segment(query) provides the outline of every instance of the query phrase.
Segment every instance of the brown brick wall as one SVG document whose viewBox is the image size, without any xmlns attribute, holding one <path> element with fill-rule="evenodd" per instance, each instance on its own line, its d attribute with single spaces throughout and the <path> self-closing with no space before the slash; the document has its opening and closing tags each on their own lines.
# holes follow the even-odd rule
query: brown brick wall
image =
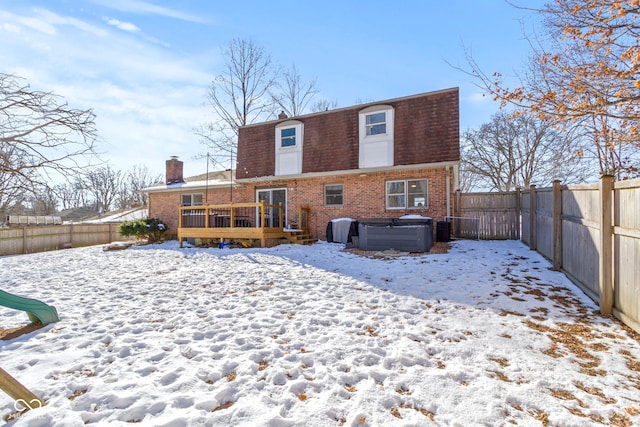
<svg viewBox="0 0 640 427">
<path fill-rule="evenodd" d="M 290 223 L 298 213 L 300 206 L 311 206 L 311 231 L 316 238 L 326 239 L 326 225 L 332 219 L 346 217 L 358 219 L 399 217 L 406 214 L 417 214 L 432 217 L 434 221 L 442 220 L 446 214 L 446 169 L 444 168 L 418 169 L 402 171 L 369 173 L 363 176 L 357 174 L 290 180 L 254 182 L 233 190 L 233 202 L 255 202 L 256 189 L 275 188 L 287 188 L 288 219 Z M 428 178 L 428 207 L 423 209 L 386 210 L 385 181 L 395 180 Z M 170 228 L 169 235 L 176 235 L 178 224 L 178 207 L 180 203 L 180 193 L 151 193 L 150 198 L 150 216 L 162 218 Z M 339 207 L 324 206 L 324 184 L 343 184 L 344 205 Z M 229 189 L 209 190 L 209 204 L 221 204 L 230 202 Z M 454 212 L 454 169 L 450 166 L 451 204 L 451 211 Z"/>
<path fill-rule="evenodd" d="M 405 165 L 449 161 L 456 161 L 460 159 L 459 144 L 459 104 L 457 91 L 449 91 L 431 95 L 426 97 L 412 98 L 396 103 L 390 103 L 394 106 L 396 119 L 394 133 L 394 165 Z"/>
<path fill-rule="evenodd" d="M 251 183 L 242 189 L 235 192 L 234 202 L 254 202 L 256 189 L 275 188 L 287 188 L 288 209 L 287 216 L 290 223 L 297 214 L 300 206 L 311 206 L 311 230 L 315 237 L 326 239 L 326 224 L 332 219 L 346 217 L 357 219 L 398 217 L 407 214 L 418 214 L 432 217 L 435 221 L 443 219 L 446 214 L 446 181 L 445 168 L 389 172 L 368 173 L 363 177 L 357 174 L 312 178 Z M 386 180 L 415 179 L 428 178 L 429 203 L 427 208 L 418 209 L 386 210 Z M 324 206 L 324 184 L 343 184 L 343 206 Z M 452 213 L 454 208 L 453 167 L 450 167 L 450 174 Z"/>
<path fill-rule="evenodd" d="M 165 183 L 168 184 L 184 182 L 183 175 L 183 162 L 174 158 L 172 158 L 166 161 L 166 168 Z"/>
<path fill-rule="evenodd" d="M 181 194 L 203 193 L 203 203 L 214 204 L 225 204 L 230 202 L 231 198 L 231 193 L 229 188 L 218 189 L 210 190 L 205 197 L 205 190 L 192 190 L 181 192 L 175 192 L 153 193 L 149 194 L 149 217 L 154 218 L 160 218 L 168 227 L 167 238 L 176 238 L 179 224 L 179 208 L 181 204 Z M 234 193 L 234 200 L 237 201 L 236 196 Z M 234 189 L 234 192 L 238 190 Z"/>
<path fill-rule="evenodd" d="M 459 161 L 459 111 L 458 88 L 372 104 L 361 105 L 343 109 L 297 117 L 304 125 L 303 160 L 302 173 L 359 169 L 359 129 L 358 116 L 360 111 L 369 106 L 379 104 L 391 105 L 395 109 L 394 134 L 394 165 L 424 164 L 446 161 Z M 280 120 L 240 128 L 236 177 L 240 179 L 269 176 L 273 176 L 275 172 L 275 126 L 284 120 Z"/>
</svg>

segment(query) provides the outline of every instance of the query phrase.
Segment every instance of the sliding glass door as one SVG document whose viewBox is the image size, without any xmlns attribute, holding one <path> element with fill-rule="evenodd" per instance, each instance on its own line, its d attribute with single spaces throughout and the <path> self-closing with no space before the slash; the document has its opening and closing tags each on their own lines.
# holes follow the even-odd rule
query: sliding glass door
<svg viewBox="0 0 640 427">
<path fill-rule="evenodd" d="M 265 227 L 280 227 L 280 214 L 284 215 L 282 223 L 284 228 L 286 225 L 286 188 L 276 188 L 272 189 L 265 189 L 257 190 L 256 198 L 259 203 L 263 201 L 268 204 L 275 205 L 282 204 L 282 211 L 269 207 L 265 208 Z M 261 227 L 261 216 L 258 207 L 257 212 L 257 218 L 256 222 Z"/>
</svg>

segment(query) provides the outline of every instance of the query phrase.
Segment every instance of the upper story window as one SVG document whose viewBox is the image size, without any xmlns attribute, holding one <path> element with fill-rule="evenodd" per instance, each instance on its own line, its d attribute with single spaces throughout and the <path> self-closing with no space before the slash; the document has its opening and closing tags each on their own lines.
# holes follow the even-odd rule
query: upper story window
<svg viewBox="0 0 640 427">
<path fill-rule="evenodd" d="M 302 160 L 304 136 L 304 126 L 303 122 L 296 120 L 286 120 L 276 125 L 275 130 L 275 171 L 274 175 L 293 175 L 302 173 Z"/>
<path fill-rule="evenodd" d="M 203 194 L 201 193 L 196 193 L 194 194 L 182 194 L 181 197 L 181 205 L 184 206 L 201 206 L 203 203 Z"/>
<path fill-rule="evenodd" d="M 388 105 L 374 105 L 359 111 L 359 168 L 386 167 L 394 165 L 394 110 L 392 106 Z"/>
<path fill-rule="evenodd" d="M 365 121 L 366 135 L 369 136 L 381 134 L 386 134 L 386 112 L 376 112 L 378 113 L 367 114 L 365 117 Z"/>
<path fill-rule="evenodd" d="M 286 128 L 280 129 L 280 135 L 281 147 L 290 147 L 296 145 L 296 127 L 292 127 L 290 128 Z"/>
</svg>

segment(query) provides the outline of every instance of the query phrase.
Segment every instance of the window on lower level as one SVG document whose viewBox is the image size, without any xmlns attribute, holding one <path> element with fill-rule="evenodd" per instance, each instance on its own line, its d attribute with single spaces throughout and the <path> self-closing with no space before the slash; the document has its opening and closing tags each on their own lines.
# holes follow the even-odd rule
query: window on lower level
<svg viewBox="0 0 640 427">
<path fill-rule="evenodd" d="M 387 209 L 419 209 L 428 207 L 428 179 L 418 179 L 416 180 L 405 180 L 387 181 L 386 186 L 386 205 Z"/>
<path fill-rule="evenodd" d="M 343 184 L 328 184 L 324 186 L 325 206 L 343 206 Z"/>
<path fill-rule="evenodd" d="M 184 206 L 201 206 L 203 203 L 203 197 L 202 193 L 195 193 L 193 194 L 182 194 L 181 197 L 181 205 Z"/>
</svg>

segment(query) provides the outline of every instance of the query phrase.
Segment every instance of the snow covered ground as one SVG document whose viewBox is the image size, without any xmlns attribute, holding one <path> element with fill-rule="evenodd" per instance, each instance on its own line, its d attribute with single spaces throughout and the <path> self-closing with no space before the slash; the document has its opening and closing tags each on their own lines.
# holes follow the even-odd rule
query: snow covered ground
<svg viewBox="0 0 640 427">
<path fill-rule="evenodd" d="M 404 257 L 391 260 L 372 259 L 341 251 L 342 245 L 321 243 L 312 246 L 284 245 L 269 249 L 179 249 L 176 242 L 108 252 L 96 247 L 0 258 L 0 284 L 7 291 L 43 300 L 57 308 L 62 321 L 13 340 L 0 343 L 0 366 L 49 403 L 45 407 L 24 413 L 9 425 L 34 427 L 99 425 L 188 426 L 523 426 L 640 425 L 640 344 L 619 324 L 595 314 L 597 307 L 560 273 L 549 271 L 549 262 L 515 241 L 486 242 L 460 241 L 447 254 Z M 0 308 L 0 328 L 27 323 L 25 313 Z M 15 412 L 13 399 L 1 394 L 0 413 L 4 417 Z"/>
</svg>

